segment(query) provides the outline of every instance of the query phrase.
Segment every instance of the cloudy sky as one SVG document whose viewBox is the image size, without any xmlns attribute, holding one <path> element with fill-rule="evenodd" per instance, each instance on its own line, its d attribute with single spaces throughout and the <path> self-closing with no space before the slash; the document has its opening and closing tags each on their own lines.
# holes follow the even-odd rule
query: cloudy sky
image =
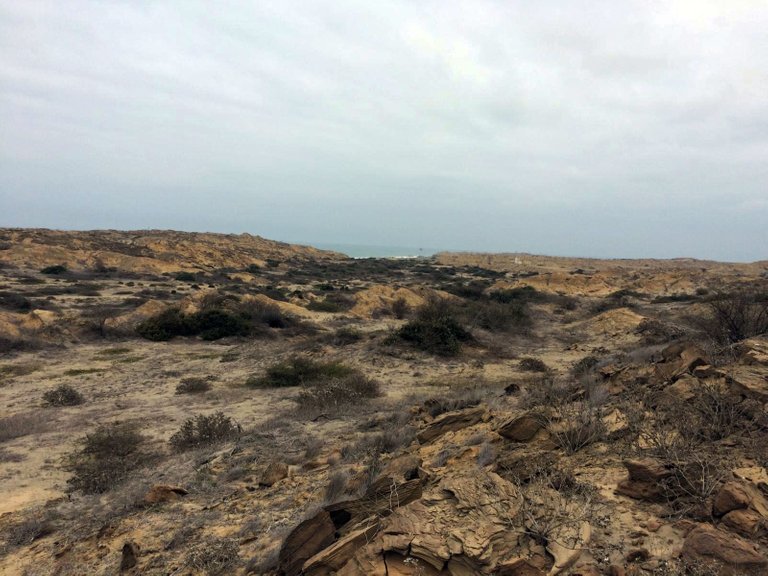
<svg viewBox="0 0 768 576">
<path fill-rule="evenodd" d="M 768 259 L 768 1 L 698 0 L 637 1 L 257 0 L 246 2 L 0 0 L 0 226 L 41 226 L 59 228 L 168 228 L 197 231 L 248 232 L 282 240 L 621 257 L 700 257 L 733 260 Z"/>
</svg>

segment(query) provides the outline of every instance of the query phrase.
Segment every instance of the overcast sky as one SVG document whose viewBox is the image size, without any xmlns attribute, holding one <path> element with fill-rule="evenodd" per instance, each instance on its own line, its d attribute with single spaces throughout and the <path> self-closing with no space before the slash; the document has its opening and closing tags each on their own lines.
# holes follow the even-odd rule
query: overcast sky
<svg viewBox="0 0 768 576">
<path fill-rule="evenodd" d="M 0 0 L 0 226 L 41 226 L 59 228 L 166 228 L 196 231 L 246 232 L 287 241 L 349 243 L 612 257 L 687 256 L 733 260 L 768 260 L 768 1 L 580 1 L 256 0 L 248 2 Z"/>
</svg>

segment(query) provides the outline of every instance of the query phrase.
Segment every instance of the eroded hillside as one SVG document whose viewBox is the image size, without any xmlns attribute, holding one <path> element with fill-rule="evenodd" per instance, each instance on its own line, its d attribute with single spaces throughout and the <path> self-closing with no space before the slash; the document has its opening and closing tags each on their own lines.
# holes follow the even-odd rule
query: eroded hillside
<svg viewBox="0 0 768 576">
<path fill-rule="evenodd" d="M 765 574 L 768 570 L 768 415 L 768 291 L 765 266 L 669 261 L 566 261 L 535 256 L 530 262 L 464 255 L 412 260 L 356 260 L 251 238 L 167 233 L 51 233 L 5 230 L 0 260 L 0 463 L 0 574 L 124 574 L 580 575 Z"/>
</svg>

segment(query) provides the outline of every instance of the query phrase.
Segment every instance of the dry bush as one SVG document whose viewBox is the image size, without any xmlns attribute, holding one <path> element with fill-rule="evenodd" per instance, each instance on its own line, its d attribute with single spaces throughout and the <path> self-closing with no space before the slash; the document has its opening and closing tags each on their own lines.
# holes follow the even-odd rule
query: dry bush
<svg viewBox="0 0 768 576">
<path fill-rule="evenodd" d="M 477 457 L 477 464 L 482 467 L 486 466 L 494 462 L 496 458 L 496 453 L 495 449 L 491 443 L 484 442 L 481 446 L 478 452 Z"/>
<path fill-rule="evenodd" d="M 295 356 L 285 361 L 277 363 L 267 368 L 265 376 L 250 376 L 246 382 L 246 386 L 261 388 L 286 387 L 299 386 L 317 381 L 321 381 L 341 378 L 360 373 L 356 370 L 340 362 L 320 362 L 304 357 Z"/>
<path fill-rule="evenodd" d="M 558 446 L 565 450 L 567 454 L 573 454 L 587 446 L 605 439 L 607 432 L 605 425 L 602 420 L 603 412 L 600 407 L 593 405 L 590 401 L 557 405 L 553 407 L 551 411 L 542 413 L 545 425 L 552 438 Z"/>
<path fill-rule="evenodd" d="M 177 385 L 175 390 L 176 394 L 193 394 L 202 393 L 211 390 L 210 379 L 211 378 L 189 377 L 181 380 L 181 382 Z"/>
<path fill-rule="evenodd" d="M 711 317 L 700 322 L 701 326 L 708 335 L 720 343 L 734 343 L 755 336 L 768 333 L 768 290 L 760 290 L 756 289 L 743 289 L 730 293 L 718 294 L 707 303 Z"/>
<path fill-rule="evenodd" d="M 344 377 L 316 380 L 306 383 L 295 399 L 300 412 L 309 412 L 344 407 L 352 405 L 358 405 L 363 402 L 381 395 L 379 382 L 357 372 Z"/>
<path fill-rule="evenodd" d="M 345 493 L 349 480 L 349 475 L 344 471 L 339 470 L 334 472 L 329 475 L 328 483 L 325 490 L 324 498 L 324 502 L 329 503 L 335 503 Z"/>
<path fill-rule="evenodd" d="M 600 359 L 595 356 L 589 355 L 576 362 L 571 369 L 571 375 L 576 378 L 580 378 L 594 371 L 600 363 Z"/>
<path fill-rule="evenodd" d="M 37 540 L 51 534 L 55 531 L 55 522 L 57 518 L 56 514 L 51 511 L 36 511 L 30 515 L 6 527 L 2 535 L 4 541 L 4 545 L 0 547 L 0 556 L 4 552 L 6 553 L 16 548 L 31 544 Z"/>
<path fill-rule="evenodd" d="M 521 497 L 520 515 L 508 520 L 512 527 L 518 530 L 539 544 L 546 546 L 553 542 L 570 549 L 577 548 L 579 530 L 585 522 L 594 524 L 600 507 L 597 498 L 597 491 L 591 486 L 576 482 L 571 475 L 554 468 L 542 468 L 537 470 L 524 481 L 518 480 L 511 473 L 505 476 L 515 485 Z"/>
<path fill-rule="evenodd" d="M 409 314 L 411 309 L 409 305 L 403 297 L 399 297 L 392 301 L 391 310 L 394 317 L 398 319 L 402 319 L 406 318 Z"/>
<path fill-rule="evenodd" d="M 0 442 L 4 442 L 27 435 L 41 433 L 48 430 L 50 423 L 49 418 L 40 412 L 26 412 L 0 418 Z"/>
<path fill-rule="evenodd" d="M 186 557 L 186 561 L 187 565 L 210 576 L 226 573 L 231 573 L 231 570 L 241 561 L 239 557 L 239 547 L 237 543 L 234 539 L 217 539 L 211 538 L 199 544 L 190 550 Z"/>
<path fill-rule="evenodd" d="M 169 441 L 173 449 L 178 452 L 189 450 L 236 438 L 241 432 L 240 426 L 233 420 L 219 411 L 210 415 L 199 415 L 195 417 L 188 418 L 177 432 L 172 435 Z"/>
<path fill-rule="evenodd" d="M 526 357 L 519 360 L 519 368 L 524 371 L 545 373 L 549 371 L 549 367 L 541 360 L 536 358 Z"/>
<path fill-rule="evenodd" d="M 57 407 L 68 406 L 74 406 L 82 404 L 86 401 L 83 395 L 70 385 L 66 384 L 61 384 L 54 389 L 47 391 L 43 394 L 43 401 L 49 406 Z"/>
<path fill-rule="evenodd" d="M 563 403 L 577 399 L 581 389 L 579 383 L 570 379 L 557 379 L 549 375 L 529 378 L 524 386 L 523 393 L 520 399 L 520 406 L 525 409 L 532 409 L 544 406 L 558 405 Z"/>
<path fill-rule="evenodd" d="M 148 455 L 142 450 L 146 438 L 135 430 L 135 426 L 127 423 L 115 423 L 100 426 L 92 433 L 81 439 L 79 448 L 68 456 L 65 465 L 66 470 L 73 474 L 68 483 L 72 489 L 88 494 L 98 494 L 106 492 L 125 480 L 130 473 L 148 461 Z"/>
</svg>

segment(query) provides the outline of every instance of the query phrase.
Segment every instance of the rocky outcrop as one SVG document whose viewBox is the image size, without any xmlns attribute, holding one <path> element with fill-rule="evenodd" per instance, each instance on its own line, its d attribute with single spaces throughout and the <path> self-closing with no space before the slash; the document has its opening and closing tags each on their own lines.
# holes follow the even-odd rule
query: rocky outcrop
<svg viewBox="0 0 768 576">
<path fill-rule="evenodd" d="M 446 413 L 439 416 L 426 427 L 417 434 L 417 439 L 423 444 L 430 442 L 443 435 L 449 432 L 454 432 L 473 425 L 481 421 L 486 411 L 485 408 L 479 407 L 471 409 Z"/>
<path fill-rule="evenodd" d="M 624 464 L 628 472 L 628 478 L 617 485 L 616 493 L 635 499 L 653 502 L 658 502 L 664 500 L 664 490 L 663 481 L 671 475 L 671 470 L 655 460 L 649 459 L 641 460 L 626 460 Z"/>
<path fill-rule="evenodd" d="M 516 442 L 526 442 L 530 440 L 544 427 L 543 422 L 541 417 L 532 413 L 527 413 L 520 416 L 515 417 L 501 425 L 497 431 L 499 435 L 509 440 Z"/>
<path fill-rule="evenodd" d="M 710 525 L 699 525 L 690 532 L 685 540 L 681 554 L 683 558 L 690 562 L 713 563 L 720 565 L 722 574 L 747 573 L 756 575 L 765 574 L 768 569 L 768 559 L 758 552 L 753 545 L 737 536 L 717 529 Z"/>
</svg>

